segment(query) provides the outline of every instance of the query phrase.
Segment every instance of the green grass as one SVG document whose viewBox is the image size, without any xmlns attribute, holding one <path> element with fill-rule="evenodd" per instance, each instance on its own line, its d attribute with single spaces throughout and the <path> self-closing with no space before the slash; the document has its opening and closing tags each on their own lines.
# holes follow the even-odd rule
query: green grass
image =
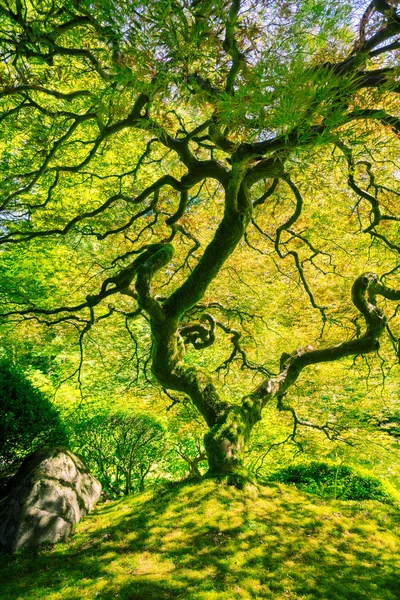
<svg viewBox="0 0 400 600">
<path fill-rule="evenodd" d="M 242 491 L 208 480 L 200 483 L 183 484 L 148 491 L 140 495 L 101 505 L 79 525 L 70 541 L 37 552 L 23 551 L 13 556 L 0 556 L 0 600 L 74 600 L 87 599 L 110 600 L 158 600 L 171 599 L 200 600 L 272 599 L 309 600 L 400 600 L 400 510 L 374 501 L 358 502 L 324 501 L 303 493 L 292 487 L 278 484 Z"/>
</svg>

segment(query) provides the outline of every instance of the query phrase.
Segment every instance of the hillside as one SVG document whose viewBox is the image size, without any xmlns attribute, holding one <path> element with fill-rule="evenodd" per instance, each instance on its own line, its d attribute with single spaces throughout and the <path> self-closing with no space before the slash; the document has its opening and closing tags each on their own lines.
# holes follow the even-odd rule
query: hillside
<svg viewBox="0 0 400 600">
<path fill-rule="evenodd" d="M 29 552 L 0 557 L 0 600 L 75 600 L 88 599 L 111 600 L 155 600 L 174 599 L 197 600 L 270 599 L 311 600 L 398 600 L 400 596 L 400 513 L 398 509 L 376 502 L 326 502 L 283 485 L 248 489 L 244 492 L 208 481 L 149 490 L 139 495 L 100 505 L 95 512 L 78 525 L 75 535 L 67 543 L 39 551 L 36 555 Z"/>
</svg>

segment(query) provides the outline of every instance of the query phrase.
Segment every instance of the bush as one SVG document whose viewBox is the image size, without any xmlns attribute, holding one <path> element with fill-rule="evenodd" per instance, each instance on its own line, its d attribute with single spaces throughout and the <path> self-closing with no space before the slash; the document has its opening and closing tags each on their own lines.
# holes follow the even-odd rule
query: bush
<svg viewBox="0 0 400 600">
<path fill-rule="evenodd" d="M 143 490 L 146 479 L 157 464 L 161 461 L 163 454 L 165 434 L 162 425 L 149 415 L 136 415 L 123 411 L 108 413 L 101 412 L 93 415 L 87 415 L 82 411 L 69 422 L 71 441 L 74 450 L 82 456 L 89 468 L 102 484 L 104 492 L 111 496 L 126 495 Z"/>
<path fill-rule="evenodd" d="M 343 500 L 377 500 L 386 503 L 393 503 L 394 499 L 391 493 L 379 479 L 371 475 L 364 474 L 348 466 L 324 462 L 312 462 L 304 464 L 293 465 L 275 472 L 268 480 L 273 481 L 294 484 L 303 491 L 315 494 L 321 497 L 330 499 L 335 498 Z"/>
<path fill-rule="evenodd" d="M 0 359 L 0 470 L 6 469 L 13 463 L 38 448 L 49 445 L 68 446 L 68 439 L 65 427 L 58 411 L 42 392 L 34 387 L 26 377 L 22 371 L 6 359 Z"/>
</svg>

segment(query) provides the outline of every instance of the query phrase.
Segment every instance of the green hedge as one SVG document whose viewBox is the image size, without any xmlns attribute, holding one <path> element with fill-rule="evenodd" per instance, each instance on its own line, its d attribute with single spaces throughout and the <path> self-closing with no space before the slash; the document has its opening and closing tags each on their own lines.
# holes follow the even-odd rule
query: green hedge
<svg viewBox="0 0 400 600">
<path fill-rule="evenodd" d="M 42 392 L 34 387 L 19 368 L 6 359 L 0 359 L 0 471 L 6 469 L 12 463 L 38 448 L 49 445 L 64 446 L 68 444 L 68 438 L 65 427 L 58 411 Z"/>
<path fill-rule="evenodd" d="M 312 462 L 294 465 L 281 469 L 270 476 L 268 480 L 290 484 L 294 484 L 303 491 L 315 494 L 323 498 L 347 500 L 376 500 L 386 503 L 393 503 L 395 499 L 385 484 L 380 480 L 372 475 L 364 474 L 356 469 L 348 466 L 325 462 Z"/>
</svg>

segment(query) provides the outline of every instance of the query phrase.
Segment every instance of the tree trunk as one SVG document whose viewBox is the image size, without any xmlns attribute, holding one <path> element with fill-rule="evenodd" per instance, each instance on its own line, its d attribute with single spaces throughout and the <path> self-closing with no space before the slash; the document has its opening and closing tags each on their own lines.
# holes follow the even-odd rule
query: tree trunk
<svg viewBox="0 0 400 600">
<path fill-rule="evenodd" d="M 209 465 L 208 475 L 212 477 L 221 477 L 228 476 L 228 480 L 233 483 L 240 486 L 250 478 L 244 464 L 246 446 L 249 439 L 252 428 L 260 418 L 258 411 L 253 410 L 249 403 L 245 403 L 243 407 L 235 406 L 230 407 L 222 419 L 217 422 L 207 433 L 204 438 L 204 442 Z"/>
<path fill-rule="evenodd" d="M 131 478 L 132 470 L 130 466 L 129 465 L 126 471 L 126 478 L 125 495 L 130 495 L 131 493 Z"/>
</svg>

